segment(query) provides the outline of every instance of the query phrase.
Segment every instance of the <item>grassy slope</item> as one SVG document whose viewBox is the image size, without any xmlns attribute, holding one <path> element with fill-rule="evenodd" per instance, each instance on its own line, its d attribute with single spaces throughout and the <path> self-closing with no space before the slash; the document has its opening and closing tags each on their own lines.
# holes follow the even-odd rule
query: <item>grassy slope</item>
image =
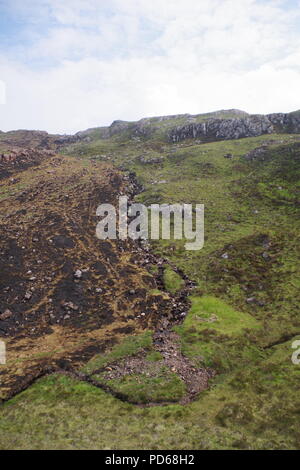
<svg viewBox="0 0 300 470">
<path fill-rule="evenodd" d="M 297 382 L 297 371 L 290 361 L 290 344 L 283 344 L 268 354 L 266 360 L 258 364 L 250 370 L 244 370 L 219 378 L 210 391 L 204 392 L 197 401 L 187 407 L 175 405 L 142 409 L 122 403 L 97 389 L 64 377 L 50 377 L 43 379 L 4 406 L 0 423 L 0 448 L 73 449 L 199 449 L 246 448 L 250 449 L 279 448 L 299 448 L 300 436 L 298 423 L 299 417 L 299 400 Z"/>
<path fill-rule="evenodd" d="M 193 306 L 183 326 L 179 327 L 184 351 L 198 364 L 212 365 L 219 373 L 212 383 L 210 390 L 204 393 L 191 405 L 184 407 L 176 405 L 143 409 L 124 404 L 89 386 L 62 377 L 52 377 L 42 380 L 4 406 L 2 410 L 0 447 L 37 448 L 147 448 L 156 449 L 257 448 L 300 448 L 299 414 L 300 406 L 298 391 L 300 369 L 291 362 L 292 340 L 300 335 L 299 310 L 299 148 L 292 143 L 296 136 L 274 135 L 235 141 L 196 145 L 192 142 L 174 146 L 157 141 L 141 142 L 122 142 L 117 138 L 70 146 L 68 152 L 83 158 L 107 160 L 136 172 L 146 189 L 138 198 L 141 202 L 183 202 L 204 203 L 206 208 L 206 241 L 204 249 L 198 252 L 185 252 L 182 241 L 161 242 L 154 245 L 155 250 L 166 255 L 198 282 L 198 288 L 193 297 Z M 260 162 L 247 162 L 241 156 L 266 141 L 277 141 L 269 147 L 269 157 Z M 162 164 L 141 164 L 140 156 L 151 158 L 163 156 Z M 224 159 L 224 153 L 233 153 L 233 160 Z"/>
</svg>

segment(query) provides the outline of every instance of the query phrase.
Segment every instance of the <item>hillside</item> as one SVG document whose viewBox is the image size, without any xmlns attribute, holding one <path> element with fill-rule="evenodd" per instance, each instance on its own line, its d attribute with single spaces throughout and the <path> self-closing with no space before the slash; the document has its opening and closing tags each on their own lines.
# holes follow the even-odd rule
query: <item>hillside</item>
<svg viewBox="0 0 300 470">
<path fill-rule="evenodd" d="M 249 115 L 238 109 L 201 115 L 182 115 L 147 118 L 134 123 L 115 121 L 111 126 L 82 131 L 73 136 L 56 136 L 36 131 L 17 131 L 0 134 L 0 202 L 1 206 L 0 273 L 0 338 L 7 343 L 7 366 L 0 366 L 0 448 L 165 449 L 300 449 L 299 410 L 299 367 L 291 362 L 293 340 L 300 339 L 299 295 L 300 279 L 299 220 L 300 202 L 300 114 Z M 193 252 L 184 250 L 184 240 L 164 240 L 144 242 L 99 241 L 95 236 L 97 206 L 102 202 L 115 204 L 121 194 L 142 203 L 203 203 L 205 207 L 205 244 L 202 250 Z"/>
</svg>

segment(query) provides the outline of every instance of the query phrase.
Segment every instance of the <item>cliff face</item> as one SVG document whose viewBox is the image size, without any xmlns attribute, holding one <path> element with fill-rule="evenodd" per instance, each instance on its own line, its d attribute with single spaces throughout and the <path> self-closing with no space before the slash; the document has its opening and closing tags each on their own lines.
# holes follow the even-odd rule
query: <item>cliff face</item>
<svg viewBox="0 0 300 470">
<path fill-rule="evenodd" d="M 278 132 L 299 133 L 300 131 L 300 114 L 299 112 L 295 112 L 293 113 L 287 113 L 289 114 L 279 113 L 271 114 L 267 116 L 270 121 L 274 127 Z"/>
<path fill-rule="evenodd" d="M 194 115 L 188 114 L 182 114 L 152 117 L 140 119 L 141 120 L 133 122 L 118 120 L 114 121 L 109 127 L 97 127 L 78 132 L 75 136 L 78 140 L 89 142 L 95 139 L 109 139 L 116 136 L 127 139 L 137 139 L 150 140 L 148 139 L 168 140 L 170 131 L 177 126 L 185 126 L 191 123 L 206 122 L 211 119 L 215 119 L 223 120 L 231 118 L 239 118 L 249 116 L 246 112 L 234 109 L 222 110 L 205 114 Z"/>
<path fill-rule="evenodd" d="M 277 132 L 300 133 L 300 114 L 296 113 L 285 114 L 281 113 L 280 114 L 260 115 L 251 115 L 246 117 L 226 119 L 210 119 L 204 122 L 198 123 L 190 123 L 182 126 L 178 126 L 172 129 L 169 134 L 169 140 L 172 142 L 179 142 L 186 139 L 195 138 L 207 141 L 222 140 L 229 140 L 247 137 L 254 137 L 266 134 L 271 134 Z"/>
<path fill-rule="evenodd" d="M 256 137 L 264 134 L 281 133 L 300 133 L 300 113 L 296 112 L 287 114 L 282 113 L 278 113 L 266 115 L 251 115 L 239 110 L 231 109 L 205 114 L 195 115 L 185 114 L 141 119 L 137 122 L 115 121 L 108 127 L 90 129 L 77 133 L 75 137 L 79 140 L 87 141 L 91 141 L 96 138 L 104 139 L 108 139 L 115 136 L 126 139 L 159 140 L 163 140 L 176 143 L 188 139 L 199 139 L 204 141 L 229 140 L 247 137 Z"/>
</svg>

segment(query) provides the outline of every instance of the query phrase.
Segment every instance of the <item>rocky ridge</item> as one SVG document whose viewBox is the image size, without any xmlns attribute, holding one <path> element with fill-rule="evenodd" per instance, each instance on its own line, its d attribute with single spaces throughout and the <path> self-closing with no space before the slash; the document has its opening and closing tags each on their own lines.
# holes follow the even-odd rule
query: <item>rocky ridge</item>
<svg viewBox="0 0 300 470">
<path fill-rule="evenodd" d="M 78 132 L 74 137 L 81 141 L 87 142 L 91 141 L 95 138 L 102 139 L 107 139 L 118 136 L 125 138 L 150 140 L 159 134 L 162 139 L 167 141 L 176 143 L 188 139 L 199 139 L 205 142 L 209 141 L 238 139 L 248 137 L 255 137 L 266 134 L 281 133 L 300 133 L 300 115 L 298 112 L 290 113 L 276 113 L 265 115 L 251 115 L 239 110 L 226 110 L 202 115 L 193 115 L 187 114 L 147 118 L 142 119 L 136 122 L 130 122 L 118 120 L 113 122 L 109 127 L 94 128 Z"/>
<path fill-rule="evenodd" d="M 188 139 L 200 139 L 205 141 L 226 140 L 238 139 L 248 137 L 255 137 L 266 134 L 279 133 L 300 133 L 300 115 L 291 113 L 287 114 L 278 113 L 280 114 L 260 115 L 250 115 L 246 117 L 225 119 L 213 119 L 200 123 L 190 123 L 182 126 L 178 126 L 170 131 L 169 136 L 169 140 L 173 142 L 179 142 Z"/>
<path fill-rule="evenodd" d="M 255 137 L 266 134 L 281 133 L 290 133 L 295 134 L 300 132 L 300 112 L 284 113 L 274 113 L 266 115 L 252 115 L 240 110 L 232 109 L 197 115 L 183 114 L 145 118 L 135 122 L 116 120 L 109 126 L 96 127 L 81 131 L 73 135 L 52 135 L 42 131 L 21 131 L 0 132 L 0 150 L 3 145 L 15 145 L 26 148 L 31 147 L 58 150 L 64 146 L 78 142 L 88 143 L 94 140 L 103 140 L 114 138 L 151 140 L 158 137 L 162 140 L 176 143 L 188 139 L 197 139 L 204 142 L 238 139 L 248 137 Z"/>
</svg>

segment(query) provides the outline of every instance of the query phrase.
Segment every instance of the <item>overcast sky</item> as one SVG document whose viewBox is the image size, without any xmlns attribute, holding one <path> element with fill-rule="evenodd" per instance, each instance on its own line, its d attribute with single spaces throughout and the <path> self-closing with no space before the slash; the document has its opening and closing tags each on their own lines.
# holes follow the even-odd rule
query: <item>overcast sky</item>
<svg viewBox="0 0 300 470">
<path fill-rule="evenodd" d="M 0 129 L 4 131 L 21 128 L 46 130 L 50 132 L 71 133 L 91 127 L 110 124 L 115 119 L 134 120 L 148 116 L 184 113 L 194 114 L 222 109 L 237 108 L 253 113 L 285 112 L 300 109 L 300 0 L 0 0 L 0 104 Z"/>
</svg>

